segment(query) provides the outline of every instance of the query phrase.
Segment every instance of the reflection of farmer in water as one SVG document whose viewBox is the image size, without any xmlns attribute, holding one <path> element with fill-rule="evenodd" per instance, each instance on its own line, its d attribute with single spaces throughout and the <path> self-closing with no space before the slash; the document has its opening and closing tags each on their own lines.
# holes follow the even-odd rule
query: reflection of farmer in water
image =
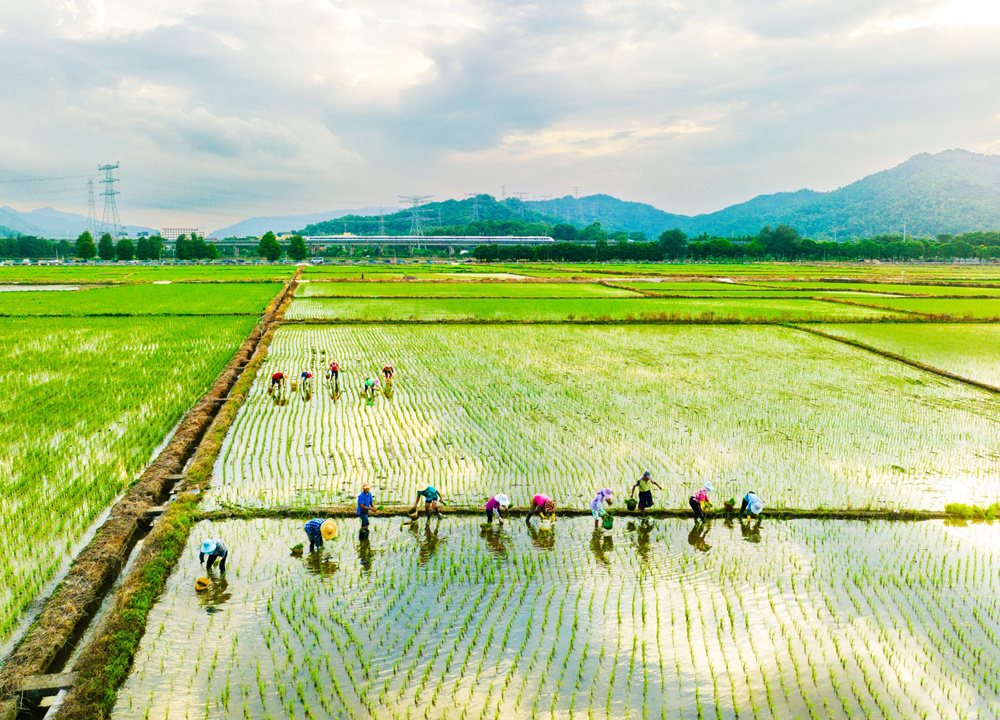
<svg viewBox="0 0 1000 720">
<path fill-rule="evenodd" d="M 309 553 L 305 560 L 306 572 L 311 575 L 317 575 L 326 578 L 332 576 L 339 568 L 339 563 L 321 550 L 316 550 Z"/>
<path fill-rule="evenodd" d="M 689 544 L 699 551 L 707 553 L 712 547 L 705 541 L 711 526 L 710 523 L 696 523 L 694 527 L 689 534 L 688 539 Z"/>
<path fill-rule="evenodd" d="M 440 524 L 440 520 L 434 521 L 432 530 L 432 523 L 430 518 L 428 518 L 425 525 L 422 538 L 419 534 L 418 522 L 414 522 L 410 524 L 410 531 L 415 536 L 419 543 L 419 551 L 418 564 L 425 564 L 436 553 L 438 546 L 446 541 L 438 537 L 438 532 Z"/>
<path fill-rule="evenodd" d="M 590 548 L 598 563 L 606 567 L 610 567 L 611 563 L 607 553 L 612 552 L 614 548 L 612 535 L 606 534 L 599 528 L 595 527 L 591 537 Z"/>
<path fill-rule="evenodd" d="M 531 541 L 535 547 L 541 550 L 550 550 L 554 549 L 555 542 L 554 535 L 554 525 L 539 528 L 529 524 L 527 530 Z"/>
<path fill-rule="evenodd" d="M 362 568 L 366 573 L 370 572 L 372 567 L 373 553 L 370 544 L 368 528 L 361 528 L 359 531 L 358 548 L 357 546 L 358 555 Z"/>
<path fill-rule="evenodd" d="M 740 518 L 740 526 L 743 539 L 748 542 L 757 543 L 761 543 L 761 534 L 760 530 L 762 518 L 758 517 L 755 521 L 751 521 Z"/>
<path fill-rule="evenodd" d="M 507 550 L 506 545 L 506 535 L 502 528 L 502 520 L 499 528 L 495 531 L 493 525 L 486 525 L 481 528 L 480 536 L 484 538 L 490 551 L 493 555 L 501 557 L 506 555 Z"/>
<path fill-rule="evenodd" d="M 630 523 L 628 527 L 629 532 L 635 530 L 635 545 L 637 554 L 641 563 L 647 563 L 650 559 L 650 554 L 651 546 L 650 537 L 652 525 L 648 519 L 644 517 L 637 525 Z"/>
</svg>

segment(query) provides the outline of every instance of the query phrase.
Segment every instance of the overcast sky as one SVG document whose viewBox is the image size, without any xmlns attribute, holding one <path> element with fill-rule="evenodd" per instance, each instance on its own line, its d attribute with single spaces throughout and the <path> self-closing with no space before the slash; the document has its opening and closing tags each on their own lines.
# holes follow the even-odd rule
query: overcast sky
<svg viewBox="0 0 1000 720">
<path fill-rule="evenodd" d="M 394 203 L 401 193 L 461 198 L 467 192 L 550 195 L 607 193 L 687 214 L 710 211 L 760 194 L 805 187 L 827 191 L 921 153 L 953 148 L 1000 154 L 1000 2 L 993 0 L 722 0 L 635 1 L 353 0 L 0 0 L 0 202 L 22 210 L 48 205 L 86 214 L 86 180 L 101 163 L 121 161 L 119 210 L 125 223 L 194 225 L 213 229 L 242 217 L 310 212 Z"/>
</svg>

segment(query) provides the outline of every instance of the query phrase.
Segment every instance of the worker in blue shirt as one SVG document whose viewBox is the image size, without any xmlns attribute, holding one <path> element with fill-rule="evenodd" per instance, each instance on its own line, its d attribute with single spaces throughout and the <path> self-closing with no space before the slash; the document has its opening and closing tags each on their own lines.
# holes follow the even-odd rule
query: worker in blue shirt
<svg viewBox="0 0 1000 720">
<path fill-rule="evenodd" d="M 225 574 L 226 563 L 228 556 L 228 548 L 222 540 L 216 539 L 207 539 L 201 544 L 199 555 L 199 563 L 205 563 L 206 571 L 210 571 L 216 560 L 220 560 L 219 568 L 221 573 Z"/>
<path fill-rule="evenodd" d="M 357 515 L 359 516 L 362 528 L 367 528 L 369 525 L 369 513 L 375 512 L 373 497 L 370 491 L 370 483 L 364 482 L 362 488 L 362 492 L 358 497 Z"/>
</svg>

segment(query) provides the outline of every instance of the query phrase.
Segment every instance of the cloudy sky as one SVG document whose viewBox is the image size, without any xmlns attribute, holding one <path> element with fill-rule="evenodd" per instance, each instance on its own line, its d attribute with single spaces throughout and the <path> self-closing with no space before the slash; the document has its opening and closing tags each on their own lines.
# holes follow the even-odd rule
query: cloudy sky
<svg viewBox="0 0 1000 720">
<path fill-rule="evenodd" d="M 954 148 L 1000 154 L 1000 4 L 995 0 L 608 0 L 527 2 L 486 0 L 0 0 L 0 203 L 24 210 L 45 205 L 86 213 L 86 180 L 100 163 L 120 161 L 121 220 L 155 226 L 178 223 L 214 228 L 243 217 L 308 212 L 395 203 L 400 193 L 462 198 L 465 192 L 527 192 L 529 197 L 603 192 L 681 213 L 708 212 L 762 193 L 806 187 L 827 191 L 925 152 Z"/>
</svg>

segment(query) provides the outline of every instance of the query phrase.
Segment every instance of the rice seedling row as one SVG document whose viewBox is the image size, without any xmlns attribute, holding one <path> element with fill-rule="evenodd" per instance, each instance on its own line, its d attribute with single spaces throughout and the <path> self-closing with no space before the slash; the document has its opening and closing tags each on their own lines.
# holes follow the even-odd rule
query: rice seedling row
<svg viewBox="0 0 1000 720">
<path fill-rule="evenodd" d="M 372 299 L 296 298 L 286 314 L 288 320 L 332 320 L 374 322 L 415 321 L 571 322 L 576 321 L 722 321 L 769 322 L 863 320 L 898 318 L 903 316 L 892 311 L 805 299 L 759 299 L 697 298 L 686 299 L 644 297 L 636 298 L 540 299 L 513 298 L 502 300 L 477 298 L 433 299 L 422 298 Z"/>
<path fill-rule="evenodd" d="M 220 282 L 231 281 L 284 282 L 291 278 L 295 271 L 294 267 L 286 265 L 248 266 L 221 266 L 199 265 L 175 266 L 135 266 L 104 264 L 98 265 L 63 266 L 0 266 L 0 283 L 111 283 L 147 283 L 159 281 L 215 281 Z"/>
<path fill-rule="evenodd" d="M 166 285 L 142 284 L 90 288 L 63 292 L 22 292 L 5 294 L 0 311 L 0 316 L 58 315 L 71 316 L 102 315 L 165 315 L 260 314 L 280 291 L 283 285 L 276 283 L 179 283 Z"/>
<path fill-rule="evenodd" d="M 645 468 L 666 489 L 655 496 L 658 507 L 686 507 L 689 494 L 707 480 L 716 484 L 718 500 L 756 490 L 771 507 L 937 509 L 952 501 L 989 505 L 1000 493 L 995 449 L 1000 443 L 1000 404 L 987 393 L 827 340 L 782 327 L 389 327 L 359 326 L 287 326 L 277 331 L 264 366 L 219 455 L 207 508 L 229 504 L 258 507 L 352 504 L 363 482 L 371 482 L 378 503 L 412 503 L 418 482 L 434 484 L 452 506 L 480 507 L 493 493 L 506 492 L 523 508 L 534 492 L 550 492 L 561 505 L 584 508 L 599 487 L 626 492 Z M 306 369 L 315 375 L 312 394 L 268 395 L 268 378 L 279 370 L 293 379 Z M 360 392 L 366 375 L 375 375 L 388 363 L 397 369 L 392 393 L 367 401 Z M 342 366 L 342 394 L 334 396 L 322 378 L 329 361 Z"/>
<path fill-rule="evenodd" d="M 8 637 L 23 612 L 66 559 L 69 550 L 116 495 L 125 489 L 150 459 L 151 454 L 186 411 L 209 386 L 253 327 L 253 318 L 160 318 L 138 321 L 98 318 L 82 319 L 23 318 L 0 321 L 0 390 L 5 400 L 0 412 L 0 582 L 0 641 Z"/>
<path fill-rule="evenodd" d="M 114 718 L 177 717 L 240 718 L 314 717 L 463 718 L 533 717 L 992 718 L 1000 716 L 1000 561 L 993 549 L 996 528 L 985 524 L 959 527 L 936 521 L 918 523 L 805 521 L 742 524 L 716 522 L 694 531 L 684 520 L 620 524 L 611 532 L 593 531 L 588 519 L 561 520 L 543 528 L 514 523 L 482 530 L 472 518 L 408 524 L 375 519 L 369 536 L 358 535 L 348 522 L 323 550 L 296 559 L 287 548 L 302 537 L 301 522 L 270 520 L 201 523 L 193 534 L 189 551 L 156 607 L 131 676 L 119 695 Z M 213 574 L 209 591 L 196 594 L 193 580 L 202 572 L 194 558 L 201 535 L 224 538 L 233 550 L 225 579 Z"/>
</svg>

